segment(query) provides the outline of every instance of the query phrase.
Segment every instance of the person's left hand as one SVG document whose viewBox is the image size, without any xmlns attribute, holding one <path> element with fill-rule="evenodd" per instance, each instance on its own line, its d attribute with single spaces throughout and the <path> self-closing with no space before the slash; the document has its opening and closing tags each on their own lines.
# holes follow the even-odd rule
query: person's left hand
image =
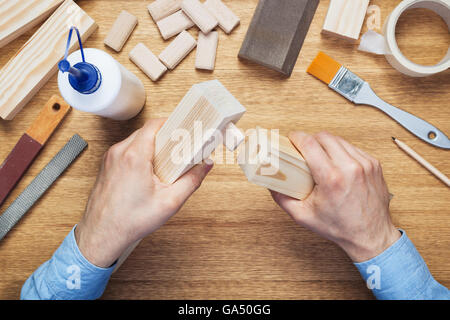
<svg viewBox="0 0 450 320">
<path fill-rule="evenodd" d="M 153 159 L 155 148 L 155 137 L 165 120 L 160 119 L 149 121 L 142 129 L 138 130 L 127 139 L 111 147 L 104 157 L 102 166 L 95 186 L 88 202 L 85 214 L 75 231 L 76 239 L 81 252 L 90 262 L 99 267 L 110 267 L 130 245 L 158 229 L 177 213 L 190 196 L 199 188 L 203 180 L 212 168 L 212 164 L 204 163 L 193 168 L 172 185 L 163 184 L 154 173 L 153 166 Z"/>
</svg>

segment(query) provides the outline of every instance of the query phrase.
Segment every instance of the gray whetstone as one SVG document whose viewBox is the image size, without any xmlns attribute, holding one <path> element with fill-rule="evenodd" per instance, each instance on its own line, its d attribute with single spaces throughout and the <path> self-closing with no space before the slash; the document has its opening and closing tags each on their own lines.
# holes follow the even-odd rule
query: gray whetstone
<svg viewBox="0 0 450 320">
<path fill-rule="evenodd" d="M 87 142 L 83 140 L 80 136 L 76 134 L 70 140 L 58 153 L 39 174 L 6 210 L 0 217 L 0 239 L 1 241 L 14 226 L 29 210 L 58 178 L 82 152 L 87 146 Z"/>
<path fill-rule="evenodd" d="M 320 0 L 260 0 L 255 12 L 238 56 L 241 58 L 249 60 L 275 70 L 287 76 L 291 75 L 307 33 Z"/>
</svg>

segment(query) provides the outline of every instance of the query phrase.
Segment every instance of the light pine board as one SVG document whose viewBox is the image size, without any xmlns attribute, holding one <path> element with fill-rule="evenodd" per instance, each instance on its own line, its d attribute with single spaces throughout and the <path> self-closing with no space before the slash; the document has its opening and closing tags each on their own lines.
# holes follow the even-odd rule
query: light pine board
<svg viewBox="0 0 450 320">
<path fill-rule="evenodd" d="M 321 49 L 368 81 L 384 100 L 424 118 L 450 135 L 450 109 L 445 107 L 450 99 L 450 71 L 428 78 L 409 78 L 397 72 L 381 57 L 358 52 L 354 45 L 320 34 L 329 4 L 327 0 L 321 1 L 291 78 L 286 80 L 275 72 L 253 64 L 239 61 L 236 57 L 257 4 L 257 0 L 228 0 L 223 2 L 241 18 L 241 24 L 228 37 L 219 29 L 220 41 L 214 74 L 195 70 L 195 55 L 191 54 L 173 71 L 154 83 L 129 59 L 128 54 L 140 41 L 158 55 L 167 45 L 145 7 L 141 0 L 77 0 L 78 4 L 101 26 L 86 43 L 87 47 L 104 48 L 103 41 L 118 12 L 124 9 L 137 16 L 140 23 L 120 54 L 105 49 L 144 82 L 148 96 L 147 105 L 136 119 L 126 122 L 115 122 L 72 110 L 3 207 L 2 212 L 31 181 L 74 133 L 78 133 L 89 142 L 89 148 L 36 205 L 0 245 L 0 299 L 17 299 L 22 285 L 29 275 L 49 258 L 83 214 L 88 196 L 95 182 L 103 154 L 109 146 L 125 138 L 151 118 L 168 117 L 193 84 L 218 78 L 248 110 L 238 125 L 244 130 L 257 127 L 280 129 L 280 134 L 287 135 L 290 130 L 299 129 L 312 133 L 326 130 L 342 137 L 381 160 L 390 192 L 396 194 L 390 206 L 394 223 L 407 231 L 438 281 L 450 288 L 450 232 L 450 190 L 392 143 L 391 136 L 397 137 L 412 147 L 445 174 L 450 175 L 450 158 L 448 152 L 436 149 L 418 140 L 389 118 L 372 108 L 356 107 L 304 71 Z M 112 299 L 252 299 L 364 299 L 372 297 L 360 276 L 346 255 L 333 244 L 298 226 L 272 202 L 268 190 L 249 183 L 237 164 L 216 165 L 198 192 L 168 224 L 142 242 L 118 272 L 113 275 L 104 297 Z M 448 51 L 448 32 L 444 22 L 435 24 L 431 15 L 422 16 L 411 10 L 399 23 L 398 41 L 408 56 L 420 63 L 437 63 Z M 4 159 L 50 97 L 57 92 L 56 76 L 54 76 L 12 122 L 0 121 L 0 158 Z M 4 65 L 33 34 L 33 29 L 0 50 L 0 66 Z M 380 6 L 383 21 L 399 2 L 395 0 L 372 0 L 371 4 Z M 196 37 L 199 30 L 192 28 L 189 32 Z"/>
<path fill-rule="evenodd" d="M 0 0 L 0 48 L 9 43 L 47 18 L 64 0 L 19 0 L 21 1 L 13 0 Z"/>
<path fill-rule="evenodd" d="M 0 118 L 8 120 L 12 120 L 15 116 L 39 90 L 57 71 L 57 64 L 64 56 L 70 26 L 76 25 L 80 31 L 82 41 L 86 40 L 97 28 L 95 21 L 90 17 L 74 2 L 70 0 L 66 0 L 26 43 L 13 57 L 8 63 L 4 64 L 0 72 L 0 87 L 2 91 L 2 95 L 0 95 Z M 78 41 L 75 36 L 72 40 L 70 47 L 70 52 L 78 48 Z"/>
</svg>

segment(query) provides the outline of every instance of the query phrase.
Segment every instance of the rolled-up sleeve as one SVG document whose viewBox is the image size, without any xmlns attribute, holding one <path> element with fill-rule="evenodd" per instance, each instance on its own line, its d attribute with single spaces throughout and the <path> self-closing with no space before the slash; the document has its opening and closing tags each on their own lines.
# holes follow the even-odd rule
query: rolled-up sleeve
<svg viewBox="0 0 450 320">
<path fill-rule="evenodd" d="M 103 293 L 113 271 L 115 266 L 106 269 L 97 267 L 89 262 L 80 251 L 77 245 L 73 228 L 61 245 L 56 251 L 50 260 L 41 265 L 27 280 L 23 286 L 21 293 L 21 299 L 28 300 L 87 300 L 98 299 Z"/>
<path fill-rule="evenodd" d="M 400 230 L 402 234 L 401 238 L 390 247 L 378 256 L 368 261 L 355 264 L 367 284 L 377 299 L 392 300 L 450 300 L 450 291 L 435 280 L 431 274 L 425 262 L 411 241 L 403 230 Z"/>
</svg>

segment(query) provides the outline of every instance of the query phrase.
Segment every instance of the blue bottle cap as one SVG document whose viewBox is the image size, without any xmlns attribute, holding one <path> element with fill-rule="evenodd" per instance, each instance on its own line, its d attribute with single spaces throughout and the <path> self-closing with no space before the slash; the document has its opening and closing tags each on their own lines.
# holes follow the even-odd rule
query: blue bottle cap
<svg viewBox="0 0 450 320">
<path fill-rule="evenodd" d="M 68 80 L 73 89 L 83 94 L 91 94 L 98 90 L 100 86 L 102 81 L 102 77 L 100 71 L 96 66 L 85 61 L 84 53 L 79 32 L 76 27 L 71 27 L 66 48 L 65 56 L 63 60 L 59 62 L 58 66 L 59 70 L 64 73 L 67 72 L 69 73 Z M 67 60 L 73 29 L 77 33 L 83 62 L 77 63 L 72 67 Z"/>
</svg>

